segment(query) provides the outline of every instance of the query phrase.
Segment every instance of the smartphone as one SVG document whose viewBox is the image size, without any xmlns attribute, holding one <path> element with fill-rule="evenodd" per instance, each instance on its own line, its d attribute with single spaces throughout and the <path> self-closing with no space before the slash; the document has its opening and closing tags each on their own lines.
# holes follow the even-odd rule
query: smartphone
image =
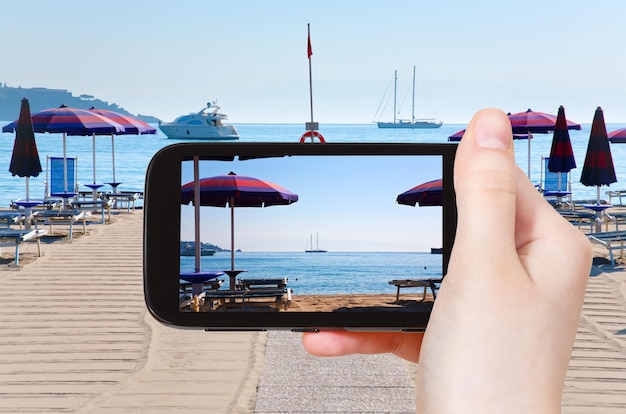
<svg viewBox="0 0 626 414">
<path fill-rule="evenodd" d="M 148 165 L 144 196 L 144 290 L 147 307 L 153 316 L 165 324 L 210 330 L 251 330 L 288 329 L 296 331 L 338 330 L 367 331 L 423 331 L 427 325 L 439 284 L 445 275 L 456 229 L 456 210 L 453 183 L 454 144 L 380 143 L 229 143 L 208 142 L 174 144 L 159 151 Z"/>
</svg>

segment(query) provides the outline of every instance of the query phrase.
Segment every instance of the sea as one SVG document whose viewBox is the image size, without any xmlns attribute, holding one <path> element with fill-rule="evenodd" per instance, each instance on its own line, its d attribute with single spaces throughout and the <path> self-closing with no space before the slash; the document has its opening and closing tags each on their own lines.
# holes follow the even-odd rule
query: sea
<svg viewBox="0 0 626 414">
<path fill-rule="evenodd" d="M 248 269 L 250 277 L 275 277 L 277 273 L 289 278 L 289 285 L 302 294 L 335 293 L 369 293 L 394 292 L 395 288 L 387 283 L 393 279 L 428 277 L 441 274 L 441 256 L 428 253 L 402 252 L 335 252 L 321 253 L 287 252 L 236 252 L 237 268 Z M 449 136 L 465 128 L 466 124 L 445 124 L 437 129 L 380 129 L 374 124 L 320 124 L 320 132 L 328 142 L 378 142 L 447 143 Z M 121 191 L 143 191 L 146 169 L 153 155 L 163 147 L 182 141 L 169 139 L 159 130 L 155 135 L 123 135 L 115 137 L 115 179 L 122 184 L 117 188 Z M 234 124 L 240 133 L 240 142 L 298 142 L 305 129 L 303 124 Z M 0 133 L 0 208 L 9 207 L 11 201 L 25 198 L 25 178 L 13 177 L 8 171 L 14 139 L 14 133 Z M 62 134 L 35 134 L 43 171 L 40 175 L 29 179 L 30 199 L 44 198 L 46 189 L 48 156 L 62 157 Z M 67 157 L 77 157 L 77 180 L 84 191 L 89 189 L 83 185 L 93 183 L 93 151 L 92 136 L 67 136 Z M 582 131 L 569 131 L 578 168 L 572 171 L 572 194 L 574 199 L 595 200 L 597 192 L 596 187 L 585 187 L 579 182 L 590 132 L 590 124 L 582 124 Z M 110 136 L 96 136 L 96 183 L 113 182 L 112 155 L 112 140 Z M 541 157 L 549 156 L 552 134 L 535 134 L 531 142 L 530 173 L 531 181 L 538 184 L 541 177 Z M 626 144 L 610 144 L 618 181 L 609 187 L 601 187 L 601 195 L 606 198 L 605 191 L 612 189 L 626 189 Z M 515 141 L 515 160 L 525 172 L 528 167 L 528 140 Z M 202 268 L 230 268 L 230 252 L 219 252 L 214 256 L 203 257 L 203 261 L 213 260 Z M 181 270 L 185 271 L 186 260 L 190 260 L 188 270 L 193 270 L 193 258 L 181 258 Z M 608 131 L 626 127 L 626 124 L 607 124 Z M 2 127 L 12 121 L 0 122 Z"/>
</svg>

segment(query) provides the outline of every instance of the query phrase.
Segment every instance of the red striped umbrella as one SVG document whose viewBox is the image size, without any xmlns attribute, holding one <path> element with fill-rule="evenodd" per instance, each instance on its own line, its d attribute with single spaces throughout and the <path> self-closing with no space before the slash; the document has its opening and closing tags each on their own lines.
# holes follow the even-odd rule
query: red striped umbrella
<svg viewBox="0 0 626 414">
<path fill-rule="evenodd" d="M 610 142 L 613 143 L 626 143 L 626 128 L 622 128 L 608 133 L 607 135 Z"/>
<path fill-rule="evenodd" d="M 34 132 L 41 133 L 63 133 L 63 139 L 64 179 L 64 192 L 69 195 L 73 193 L 68 191 L 67 185 L 66 144 L 66 135 L 73 135 L 86 136 L 94 134 L 105 134 L 118 133 L 125 130 L 122 126 L 98 114 L 84 110 L 61 105 L 57 108 L 47 109 L 39 112 L 31 116 Z M 18 120 L 3 127 L 3 132 L 7 129 L 12 128 L 12 124 L 17 124 Z"/>
<path fill-rule="evenodd" d="M 568 173 L 571 169 L 576 168 L 576 164 L 567 126 L 564 107 L 560 105 L 558 112 L 553 138 L 548 165 L 548 169 L 550 172 L 561 173 Z"/>
<path fill-rule="evenodd" d="M 117 134 L 131 134 L 135 135 L 152 134 L 156 134 L 156 129 L 148 124 L 138 119 L 134 118 L 109 110 L 98 109 L 92 107 L 88 110 L 90 111 L 103 116 L 123 126 L 124 127 L 124 131 Z M 114 188 L 119 184 L 116 180 L 115 167 L 115 159 L 114 140 L 115 134 L 111 134 L 112 160 L 112 176 Z M 95 137 L 94 139 L 93 145 L 94 147 L 94 158 L 95 156 Z M 94 174 L 93 181 L 96 182 L 95 175 L 95 171 Z M 94 159 L 94 166 L 95 164 L 95 157 Z"/>
<path fill-rule="evenodd" d="M 449 142 L 460 142 L 465 132 L 465 129 L 462 130 L 457 132 L 456 133 L 449 136 L 448 139 Z M 514 140 L 531 139 L 533 138 L 532 134 L 513 134 L 513 138 Z"/>
<path fill-rule="evenodd" d="M 585 159 L 582 171 L 580 182 L 586 186 L 597 186 L 597 202 L 600 203 L 600 186 L 605 185 L 609 185 L 617 181 L 610 148 L 602 109 L 598 107 L 595 112 Z"/>
<path fill-rule="evenodd" d="M 400 204 L 414 206 L 417 204 L 420 206 L 443 206 L 443 186 L 442 179 L 437 179 L 419 185 L 397 196 L 397 202 Z"/>
<path fill-rule="evenodd" d="M 555 130 L 557 117 L 553 115 L 528 109 L 527 111 L 508 115 L 512 128 L 514 134 L 547 133 Z M 566 119 L 567 130 L 572 129 L 580 130 L 581 128 L 580 124 L 575 123 Z M 528 169 L 527 174 L 530 179 L 531 142 L 529 139 L 528 144 Z"/>
<path fill-rule="evenodd" d="M 199 206 L 230 207 L 231 211 L 231 270 L 234 270 L 234 207 L 264 207 L 276 205 L 288 205 L 298 201 L 298 195 L 274 183 L 247 176 L 241 176 L 231 172 L 227 175 L 199 179 L 195 179 L 181 187 L 181 204 L 193 203 L 196 208 L 196 246 L 199 246 Z M 197 159 L 194 159 L 194 173 L 197 174 Z"/>
</svg>

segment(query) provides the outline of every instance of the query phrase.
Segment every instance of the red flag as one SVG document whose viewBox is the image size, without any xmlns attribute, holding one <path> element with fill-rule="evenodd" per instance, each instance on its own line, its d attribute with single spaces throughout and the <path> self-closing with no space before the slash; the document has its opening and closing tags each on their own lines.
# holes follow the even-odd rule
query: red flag
<svg viewBox="0 0 626 414">
<path fill-rule="evenodd" d="M 308 34 L 307 51 L 308 59 L 310 60 L 312 53 L 313 55 L 312 49 L 310 37 L 310 33 Z"/>
</svg>

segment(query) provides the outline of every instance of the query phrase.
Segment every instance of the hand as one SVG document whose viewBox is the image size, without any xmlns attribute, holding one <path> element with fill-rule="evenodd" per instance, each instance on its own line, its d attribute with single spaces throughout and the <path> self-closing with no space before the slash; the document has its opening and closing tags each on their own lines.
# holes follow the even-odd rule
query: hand
<svg viewBox="0 0 626 414">
<path fill-rule="evenodd" d="M 592 257 L 590 244 L 584 235 L 560 216 L 542 197 L 515 164 L 510 123 L 503 111 L 487 109 L 475 114 L 458 148 L 455 164 L 455 184 L 458 212 L 457 234 L 447 273 L 442 284 L 425 334 L 324 332 L 303 335 L 304 346 L 310 353 L 323 356 L 391 352 L 410 361 L 419 361 L 417 376 L 418 412 L 522 412 L 527 413 L 560 412 L 561 392 L 578 324 Z"/>
</svg>

